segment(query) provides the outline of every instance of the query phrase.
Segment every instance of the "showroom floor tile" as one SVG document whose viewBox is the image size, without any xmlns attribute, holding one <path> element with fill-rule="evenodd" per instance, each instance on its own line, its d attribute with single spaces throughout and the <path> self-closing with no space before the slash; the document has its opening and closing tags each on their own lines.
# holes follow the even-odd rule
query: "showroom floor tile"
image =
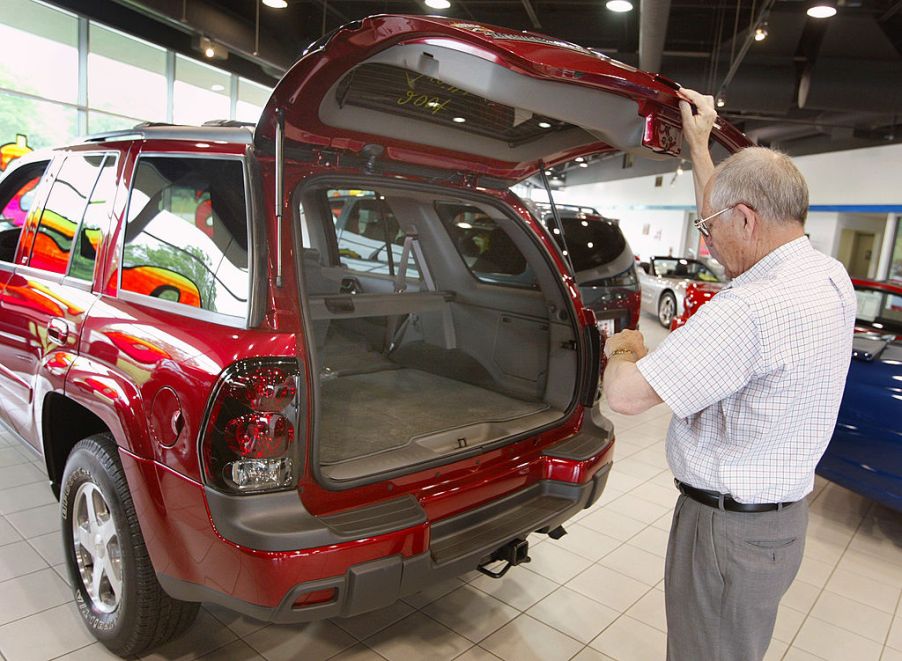
<svg viewBox="0 0 902 661">
<path fill-rule="evenodd" d="M 533 564 L 515 568 L 499 582 L 474 572 L 439 584 L 383 610 L 350 619 L 299 625 L 267 625 L 214 606 L 205 606 L 193 628 L 146 659 L 280 660 L 405 661 L 412 659 L 504 660 L 651 661 L 663 659 L 666 641 L 662 576 L 670 513 L 676 494 L 665 462 L 663 440 L 670 414 L 661 406 L 638 417 L 611 415 L 619 434 L 615 467 L 603 499 L 567 526 L 569 534 L 557 542 L 537 535 L 530 539 Z M 808 660 L 902 661 L 902 521 L 898 514 L 818 478 L 811 502 L 810 524 L 802 570 L 782 602 L 767 660 L 803 661 Z M 84 660 L 111 658 L 82 628 L 63 574 L 56 510 L 44 481 L 39 458 L 0 431 L 0 658 L 6 661 L 51 659 Z M 643 316 L 644 327 L 655 322 Z"/>
</svg>

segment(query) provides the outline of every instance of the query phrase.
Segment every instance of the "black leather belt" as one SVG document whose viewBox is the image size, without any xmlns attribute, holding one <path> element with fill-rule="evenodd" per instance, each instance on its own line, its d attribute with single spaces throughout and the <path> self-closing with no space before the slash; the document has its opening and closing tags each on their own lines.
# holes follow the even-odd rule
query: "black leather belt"
<svg viewBox="0 0 902 661">
<path fill-rule="evenodd" d="M 792 505 L 796 501 L 779 503 L 741 503 L 736 501 L 728 494 L 723 494 L 713 491 L 696 488 L 674 479 L 675 486 L 681 493 L 700 503 L 713 508 L 736 512 L 764 512 L 784 509 Z"/>
</svg>

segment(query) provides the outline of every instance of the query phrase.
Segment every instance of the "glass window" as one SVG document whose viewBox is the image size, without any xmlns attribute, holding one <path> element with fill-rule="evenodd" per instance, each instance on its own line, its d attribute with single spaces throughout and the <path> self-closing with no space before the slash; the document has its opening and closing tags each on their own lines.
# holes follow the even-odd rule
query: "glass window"
<svg viewBox="0 0 902 661">
<path fill-rule="evenodd" d="M 174 86 L 173 109 L 173 118 L 176 123 L 183 124 L 199 125 L 209 120 L 230 118 L 230 75 L 216 68 L 178 55 L 176 61 L 176 78 Z"/>
<path fill-rule="evenodd" d="M 18 135 L 24 136 L 27 146 L 33 149 L 53 147 L 69 142 L 77 133 L 77 113 L 75 109 L 51 102 L 37 100 L 0 92 L 0 152 L 6 144 L 16 144 Z"/>
<path fill-rule="evenodd" d="M 3 0 L 0 4 L 0 39 L 5 57 L 0 65 L 0 87 L 28 93 L 45 98 L 72 103 L 77 103 L 78 88 L 77 20 L 75 16 L 29 0 Z"/>
<path fill-rule="evenodd" d="M 78 231 L 69 269 L 69 276 L 87 281 L 93 281 L 95 263 L 104 228 L 106 228 L 112 201 L 115 194 L 115 175 L 117 159 L 115 155 L 108 155 L 103 163 L 99 177 L 95 185 Z"/>
<path fill-rule="evenodd" d="M 855 290 L 857 302 L 857 309 L 856 320 L 860 323 L 873 326 L 875 331 L 881 332 L 902 333 L 902 296 L 889 292 L 866 288 L 857 286 Z"/>
<path fill-rule="evenodd" d="M 437 202 L 436 207 L 439 216 L 471 273 L 481 281 L 496 284 L 502 284 L 534 288 L 538 286 L 535 276 L 525 257 L 507 233 L 483 210 L 475 206 Z"/>
<path fill-rule="evenodd" d="M 89 30 L 88 79 L 88 105 L 94 109 L 103 110 L 151 121 L 165 121 L 167 92 L 166 77 L 166 53 L 164 49 L 91 22 Z M 91 126 L 92 133 L 97 129 Z"/>
<path fill-rule="evenodd" d="M 104 157 L 103 155 L 90 155 L 70 154 L 66 159 L 52 186 L 41 216 L 40 222 L 32 245 L 29 266 L 61 274 L 66 272 L 76 230 L 85 212 L 89 197 L 97 180 Z"/>
<path fill-rule="evenodd" d="M 242 121 L 257 123 L 264 108 L 272 92 L 271 88 L 269 88 L 246 79 L 240 77 L 238 87 L 238 96 L 236 108 L 236 115 L 235 119 Z"/>
<path fill-rule="evenodd" d="M 893 251 L 889 271 L 888 278 L 892 280 L 902 281 L 902 216 L 898 216 L 896 222 L 896 230 Z"/>
<path fill-rule="evenodd" d="M 242 161 L 232 159 L 145 157 L 140 160 L 129 204 L 121 280 L 121 289 L 243 318 L 246 314 L 248 290 L 248 234 Z"/>
<path fill-rule="evenodd" d="M 721 279 L 711 270 L 699 261 L 680 258 L 654 258 L 654 265 L 655 275 L 660 277 L 677 278 L 683 278 L 697 281 L 708 282 L 721 282 Z"/>
<path fill-rule="evenodd" d="M 33 201 L 35 188 L 39 182 L 47 163 L 43 162 L 23 169 L 3 182 L 3 187 L 0 191 L 0 219 L 0 261 L 13 262 L 21 233 L 29 210 Z"/>
<path fill-rule="evenodd" d="M 345 266 L 360 272 L 395 275 L 404 256 L 405 234 L 382 195 L 373 190 L 344 190 L 334 189 L 327 192 L 328 203 L 335 225 L 340 260 Z M 408 263 L 405 275 L 410 278 L 420 278 L 412 250 L 408 250 Z"/>
<path fill-rule="evenodd" d="M 626 241 L 620 229 L 614 222 L 599 216 L 565 217 L 561 218 L 568 251 L 575 271 L 580 272 L 598 268 L 616 260 L 626 248 Z M 545 222 L 548 227 L 554 227 L 553 217 L 546 217 Z"/>
<path fill-rule="evenodd" d="M 88 111 L 88 134 L 94 134 L 131 129 L 142 122 L 143 120 L 136 118 L 130 118 L 93 111 Z"/>
</svg>

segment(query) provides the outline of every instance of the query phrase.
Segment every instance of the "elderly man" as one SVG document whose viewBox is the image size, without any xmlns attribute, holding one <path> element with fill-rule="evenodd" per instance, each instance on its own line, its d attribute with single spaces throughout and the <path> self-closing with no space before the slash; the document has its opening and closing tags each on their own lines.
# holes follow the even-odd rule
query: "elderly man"
<svg viewBox="0 0 902 661">
<path fill-rule="evenodd" d="M 806 495 L 813 489 L 814 469 L 832 434 L 850 360 L 856 303 L 851 281 L 840 263 L 814 250 L 803 232 L 809 198 L 803 177 L 787 156 L 765 148 L 747 148 L 714 167 L 707 144 L 716 116 L 712 98 L 683 89 L 681 107 L 684 135 L 692 161 L 700 220 L 695 221 L 713 256 L 721 263 L 733 281 L 650 354 L 639 331 L 625 331 L 609 337 L 604 350 L 609 359 L 603 382 L 609 406 L 618 413 L 636 414 L 664 401 L 674 410 L 666 441 L 667 456 L 680 495 L 675 506 L 665 568 L 669 660 L 761 659 L 768 648 L 780 599 L 793 581 L 801 563 L 807 524 Z"/>
</svg>

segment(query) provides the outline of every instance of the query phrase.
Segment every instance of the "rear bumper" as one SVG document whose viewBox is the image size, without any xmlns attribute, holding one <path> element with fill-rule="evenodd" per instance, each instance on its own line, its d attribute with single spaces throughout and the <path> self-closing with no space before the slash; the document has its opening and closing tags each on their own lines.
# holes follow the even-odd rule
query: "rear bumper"
<svg viewBox="0 0 902 661">
<path fill-rule="evenodd" d="M 170 595 L 183 600 L 213 602 L 261 620 L 286 623 L 355 615 L 388 605 L 403 596 L 417 592 L 439 581 L 475 569 L 500 547 L 536 531 L 549 532 L 600 498 L 613 460 L 613 430 L 605 420 L 600 426 L 586 416 L 582 432 L 546 448 L 513 457 L 509 466 L 522 485 L 479 504 L 442 517 L 426 516 L 432 501 L 420 502 L 409 493 L 390 500 L 317 517 L 306 511 L 296 491 L 257 497 L 228 497 L 210 490 L 159 464 L 119 449 L 147 547 L 160 582 Z M 486 473 L 476 471 L 473 479 L 485 480 Z M 521 478 L 528 472 L 534 479 Z"/>
<path fill-rule="evenodd" d="M 602 493 L 612 465 L 608 462 L 585 484 L 574 484 L 552 480 L 543 480 L 526 489 L 468 512 L 444 520 L 432 526 L 432 538 L 429 550 L 408 557 L 398 554 L 352 565 L 342 575 L 299 583 L 288 591 L 276 607 L 267 607 L 235 598 L 219 590 L 158 573 L 162 587 L 173 597 L 184 600 L 212 602 L 260 620 L 281 623 L 303 622 L 339 616 L 349 617 L 390 605 L 400 598 L 420 591 L 439 581 L 459 575 L 474 569 L 497 549 L 512 540 L 525 537 L 532 532 L 547 532 L 562 524 L 579 511 L 592 505 Z M 308 594 L 332 594 L 327 601 L 300 606 L 295 605 Z"/>
</svg>

